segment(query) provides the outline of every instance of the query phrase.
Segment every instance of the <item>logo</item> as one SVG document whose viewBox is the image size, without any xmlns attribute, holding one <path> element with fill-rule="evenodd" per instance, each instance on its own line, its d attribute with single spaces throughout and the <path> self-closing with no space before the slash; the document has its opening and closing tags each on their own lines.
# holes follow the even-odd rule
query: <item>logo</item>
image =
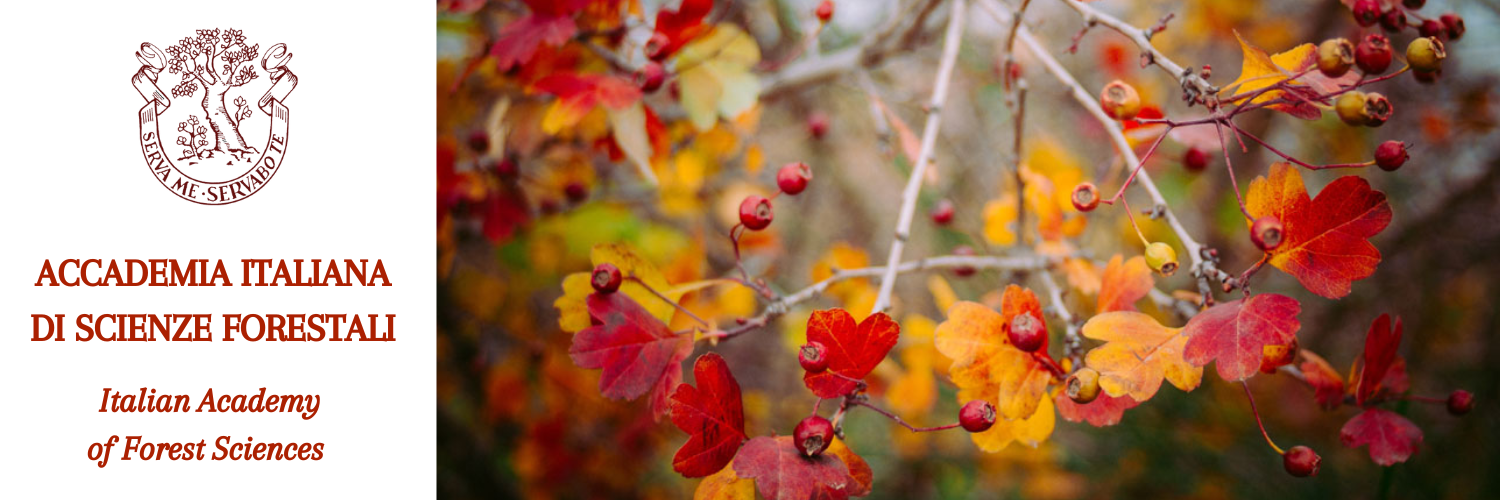
<svg viewBox="0 0 1500 500">
<path fill-rule="evenodd" d="M 281 167 L 287 147 L 289 111 L 284 102 L 299 80 L 286 65 L 292 59 L 284 44 L 271 45 L 262 55 L 259 44 L 247 45 L 241 30 L 199 30 L 194 37 L 182 38 L 163 50 L 151 43 L 142 43 L 136 56 L 142 65 L 131 81 L 146 102 L 140 113 L 139 139 L 146 164 L 164 187 L 185 200 L 208 205 L 221 205 L 241 201 L 262 189 Z M 264 139 L 254 134 L 255 130 L 269 130 Z M 160 85 L 170 86 L 170 96 L 161 89 Z"/>
</svg>

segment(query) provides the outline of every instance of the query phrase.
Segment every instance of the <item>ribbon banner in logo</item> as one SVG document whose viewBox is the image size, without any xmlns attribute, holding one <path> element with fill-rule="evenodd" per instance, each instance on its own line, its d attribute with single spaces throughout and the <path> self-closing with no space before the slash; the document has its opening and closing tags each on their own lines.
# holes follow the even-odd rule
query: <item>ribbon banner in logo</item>
<svg viewBox="0 0 1500 500">
<path fill-rule="evenodd" d="M 142 65 L 132 79 L 133 84 L 147 102 L 139 111 L 140 125 L 140 142 L 145 160 L 152 173 L 166 188 L 186 200 L 208 205 L 221 205 L 239 201 L 255 193 L 268 182 L 280 167 L 287 146 L 289 111 L 283 102 L 297 84 L 297 76 L 286 66 L 291 58 L 284 44 L 277 44 L 269 48 L 260 62 L 273 84 L 257 102 L 257 107 L 271 117 L 269 139 L 261 155 L 246 172 L 230 180 L 219 182 L 201 181 L 185 174 L 172 163 L 169 155 L 163 147 L 157 118 L 171 106 L 171 101 L 157 85 L 157 80 L 167 63 L 166 55 L 153 44 L 143 43 L 136 55 Z"/>
</svg>

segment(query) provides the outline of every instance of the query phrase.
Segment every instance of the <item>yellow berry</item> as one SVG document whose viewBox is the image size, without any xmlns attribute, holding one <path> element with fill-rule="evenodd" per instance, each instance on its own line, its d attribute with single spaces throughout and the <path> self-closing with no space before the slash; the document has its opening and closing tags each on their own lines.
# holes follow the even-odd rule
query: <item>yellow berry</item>
<svg viewBox="0 0 1500 500">
<path fill-rule="evenodd" d="M 1430 73 L 1441 69 L 1442 62 L 1446 57 L 1444 45 L 1436 37 L 1421 37 L 1413 40 L 1406 49 L 1406 57 L 1409 65 L 1415 70 Z"/>
<path fill-rule="evenodd" d="M 1145 256 L 1148 266 L 1164 276 L 1171 276 L 1177 270 L 1178 264 L 1175 250 L 1168 244 L 1161 242 L 1153 242 L 1145 249 Z"/>
</svg>

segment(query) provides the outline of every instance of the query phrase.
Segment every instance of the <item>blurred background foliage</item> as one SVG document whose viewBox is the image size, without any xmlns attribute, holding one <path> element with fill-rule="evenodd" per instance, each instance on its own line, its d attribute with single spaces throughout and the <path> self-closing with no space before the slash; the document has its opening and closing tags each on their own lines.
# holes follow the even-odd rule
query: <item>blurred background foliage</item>
<svg viewBox="0 0 1500 500">
<path fill-rule="evenodd" d="M 574 367 L 554 306 L 565 275 L 590 269 L 590 248 L 601 242 L 629 242 L 674 284 L 731 275 L 736 260 L 726 236 L 744 195 L 774 193 L 776 166 L 796 160 L 813 166 L 813 184 L 802 196 L 776 198 L 776 222 L 742 242 L 745 266 L 780 292 L 797 290 L 837 269 L 884 261 L 910 162 L 902 144 L 919 133 L 947 11 L 942 2 L 922 0 L 846 0 L 803 55 L 800 41 L 816 27 L 815 0 L 738 0 L 716 4 L 713 20 L 742 29 L 759 49 L 761 62 L 751 70 L 765 82 L 755 105 L 708 128 L 694 127 L 667 87 L 644 98 L 658 118 L 649 164 L 662 185 L 653 190 L 610 138 L 609 117 L 593 111 L 571 128 L 543 127 L 554 97 L 530 87 L 540 76 L 563 71 L 610 73 L 609 63 L 575 42 L 503 71 L 486 54 L 503 28 L 529 12 L 522 1 L 439 1 L 437 10 L 438 326 L 438 495 L 445 498 L 689 498 L 697 482 L 673 473 L 670 458 L 686 435 L 650 416 L 646 401 L 608 401 L 598 393 L 598 372 Z M 1338 429 L 1355 409 L 1322 412 L 1304 386 L 1284 376 L 1258 376 L 1253 383 L 1271 431 L 1283 445 L 1308 444 L 1324 457 L 1316 478 L 1292 479 L 1260 438 L 1240 389 L 1210 374 L 1193 394 L 1168 388 L 1109 428 L 1060 421 L 1052 437 L 1035 450 L 1015 443 L 998 454 L 981 453 L 961 431 L 914 435 L 871 412 L 854 412 L 846 422 L 849 443 L 875 470 L 874 498 L 1500 498 L 1496 376 L 1500 361 L 1500 140 L 1496 133 L 1497 5 L 1488 1 L 1431 0 L 1422 13 L 1459 12 L 1467 20 L 1468 35 L 1451 44 L 1442 79 L 1428 86 L 1404 76 L 1376 87 L 1396 104 L 1395 118 L 1381 128 L 1351 128 L 1329 113 L 1315 122 L 1263 111 L 1241 119 L 1241 126 L 1311 163 L 1365 161 L 1381 140 L 1411 142 L 1414 158 L 1398 172 L 1356 171 L 1389 196 L 1395 220 L 1373 241 L 1385 257 L 1375 274 L 1342 300 L 1322 300 L 1279 271 L 1257 275 L 1256 291 L 1288 294 L 1303 302 L 1301 342 L 1341 369 L 1358 357 L 1369 322 L 1383 311 L 1403 317 L 1413 393 L 1440 397 L 1461 386 L 1479 396 L 1475 411 L 1454 419 L 1437 405 L 1397 406 L 1425 432 L 1425 441 L 1411 461 L 1385 469 L 1338 442 Z M 919 215 L 945 197 L 957 207 L 954 223 L 943 229 L 919 217 L 906 256 L 920 259 L 969 243 L 984 253 L 1006 252 L 1003 207 L 1013 203 L 1012 113 L 999 77 L 1005 25 L 972 8 L 943 122 L 934 173 L 924 186 Z M 1233 32 L 1272 52 L 1335 36 L 1355 38 L 1362 32 L 1339 1 L 1104 0 L 1093 5 L 1142 28 L 1176 15 L 1153 42 L 1184 66 L 1212 65 L 1215 85 L 1233 80 L 1241 60 Z M 921 341 L 953 297 L 977 301 L 1017 278 L 997 272 L 958 278 L 949 273 L 908 274 L 898 283 L 895 316 L 903 323 L 903 343 L 872 376 L 872 393 L 917 424 L 953 422 L 958 406 L 952 386 L 942 382 L 947 362 Z M 711 349 L 725 356 L 745 390 L 748 434 L 787 434 L 812 404 L 793 354 L 811 310 L 842 305 L 861 317 L 874 301 L 874 281 L 853 280 L 760 330 Z M 1074 170 L 1109 194 L 1120 184 L 1120 167 L 1103 129 L 1021 51 L 1020 64 L 1029 84 L 1025 161 L 1050 171 Z M 1170 118 L 1202 116 L 1203 109 L 1184 107 L 1175 82 L 1156 68 L 1140 68 L 1137 49 L 1119 33 L 1094 28 L 1068 53 L 1082 18 L 1055 0 L 1035 0 L 1026 16 L 1033 29 L 1087 89 L 1124 79 Z M 1200 174 L 1183 168 L 1184 143 L 1169 140 L 1147 166 L 1187 228 L 1222 255 L 1225 270 L 1242 270 L 1256 259 L 1219 156 Z M 585 11 L 577 15 L 579 30 L 625 34 L 598 42 L 638 60 L 656 10 L 677 0 L 627 0 L 614 12 Z M 888 50 L 830 78 L 777 86 L 790 58 L 809 60 L 859 48 L 866 35 L 902 18 Z M 1099 259 L 1142 251 L 1120 210 L 1105 207 L 1091 215 L 1072 242 Z M 720 287 L 687 296 L 685 306 L 722 324 L 758 313 L 755 297 L 742 287 Z M 1230 151 L 1240 183 L 1264 173 L 1275 155 L 1254 146 Z M 1312 191 L 1350 171 L 1302 172 Z M 1149 238 L 1177 243 L 1163 224 L 1139 218 Z M 1192 288 L 1185 272 L 1156 284 L 1163 290 Z M 495 143 L 476 149 L 476 131 Z"/>
</svg>

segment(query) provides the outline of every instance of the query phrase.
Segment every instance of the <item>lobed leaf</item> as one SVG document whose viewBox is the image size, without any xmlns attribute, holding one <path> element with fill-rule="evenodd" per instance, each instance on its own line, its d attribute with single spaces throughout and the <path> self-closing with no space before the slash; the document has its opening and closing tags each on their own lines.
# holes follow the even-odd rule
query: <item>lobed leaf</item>
<svg viewBox="0 0 1500 500">
<path fill-rule="evenodd" d="M 824 372 L 804 374 L 804 384 L 816 395 L 822 398 L 832 398 L 841 397 L 855 390 L 857 382 L 869 374 L 886 356 L 898 341 L 900 326 L 885 313 L 875 313 L 856 325 L 852 316 L 844 309 L 828 309 L 814 312 L 807 323 L 806 337 L 809 342 L 821 342 L 827 351 L 828 367 Z"/>
<path fill-rule="evenodd" d="M 636 399 L 655 387 L 663 393 L 680 380 L 681 362 L 692 350 L 692 336 L 673 334 L 663 322 L 652 316 L 631 298 L 620 293 L 590 295 L 586 302 L 594 325 L 579 332 L 574 337 L 569 352 L 573 362 L 581 368 L 601 369 L 600 390 L 607 397 L 617 399 Z"/>
<path fill-rule="evenodd" d="M 1187 323 L 1184 333 L 1189 337 L 1184 349 L 1184 359 L 1198 367 L 1213 361 L 1220 376 L 1227 381 L 1240 381 L 1254 375 L 1259 369 L 1265 345 L 1285 345 L 1293 340 L 1300 325 L 1296 317 L 1300 310 L 1300 304 L 1293 298 L 1274 294 L 1260 294 L 1244 299 L 1219 304 L 1197 315 Z"/>
<path fill-rule="evenodd" d="M 744 416 L 740 387 L 722 358 L 713 352 L 699 356 L 694 366 L 696 387 L 686 384 L 679 385 L 671 396 L 671 417 L 673 424 L 690 436 L 688 440 L 673 457 L 673 469 L 686 477 L 703 477 L 720 471 L 731 461 L 747 437 L 744 432 Z"/>
<path fill-rule="evenodd" d="M 769 437 L 762 436 L 750 440 L 740 451 L 733 462 L 735 473 L 740 477 L 754 479 L 758 491 L 762 497 L 768 500 L 805 500 L 821 494 L 836 499 L 848 499 L 848 490 L 853 480 L 846 465 L 836 456 L 826 453 L 808 457 L 802 455 L 797 449 L 791 436 Z"/>
<path fill-rule="evenodd" d="M 1272 165 L 1269 177 L 1258 177 L 1252 182 L 1246 193 L 1246 208 L 1253 217 L 1276 216 L 1284 227 L 1282 243 L 1269 253 L 1269 263 L 1294 277 L 1308 290 L 1328 298 L 1340 298 L 1350 293 L 1352 282 L 1369 277 L 1381 259 L 1381 253 L 1366 240 L 1382 231 L 1391 221 L 1391 210 L 1384 194 L 1371 188 L 1367 181 L 1357 176 L 1342 177 L 1329 184 L 1316 197 L 1310 199 L 1298 170 L 1290 164 L 1278 162 Z"/>
<path fill-rule="evenodd" d="M 1190 363 L 1183 357 L 1188 338 L 1181 328 L 1168 328 L 1161 325 L 1153 318 L 1142 313 L 1121 311 L 1101 314 L 1090 319 L 1081 329 L 1082 335 L 1107 343 L 1090 351 L 1085 358 L 1086 365 L 1100 373 L 1099 383 L 1104 395 L 1117 398 L 1127 397 L 1137 401 L 1146 401 L 1154 396 L 1165 379 L 1181 390 L 1192 391 L 1201 383 L 1203 370 L 1201 366 Z"/>
<path fill-rule="evenodd" d="M 1346 447 L 1355 448 L 1367 445 L 1370 457 L 1376 464 L 1387 466 L 1406 461 L 1417 449 L 1423 438 L 1422 431 L 1407 419 L 1395 413 L 1377 408 L 1369 408 L 1347 422 L 1340 431 L 1340 440 Z"/>
</svg>

